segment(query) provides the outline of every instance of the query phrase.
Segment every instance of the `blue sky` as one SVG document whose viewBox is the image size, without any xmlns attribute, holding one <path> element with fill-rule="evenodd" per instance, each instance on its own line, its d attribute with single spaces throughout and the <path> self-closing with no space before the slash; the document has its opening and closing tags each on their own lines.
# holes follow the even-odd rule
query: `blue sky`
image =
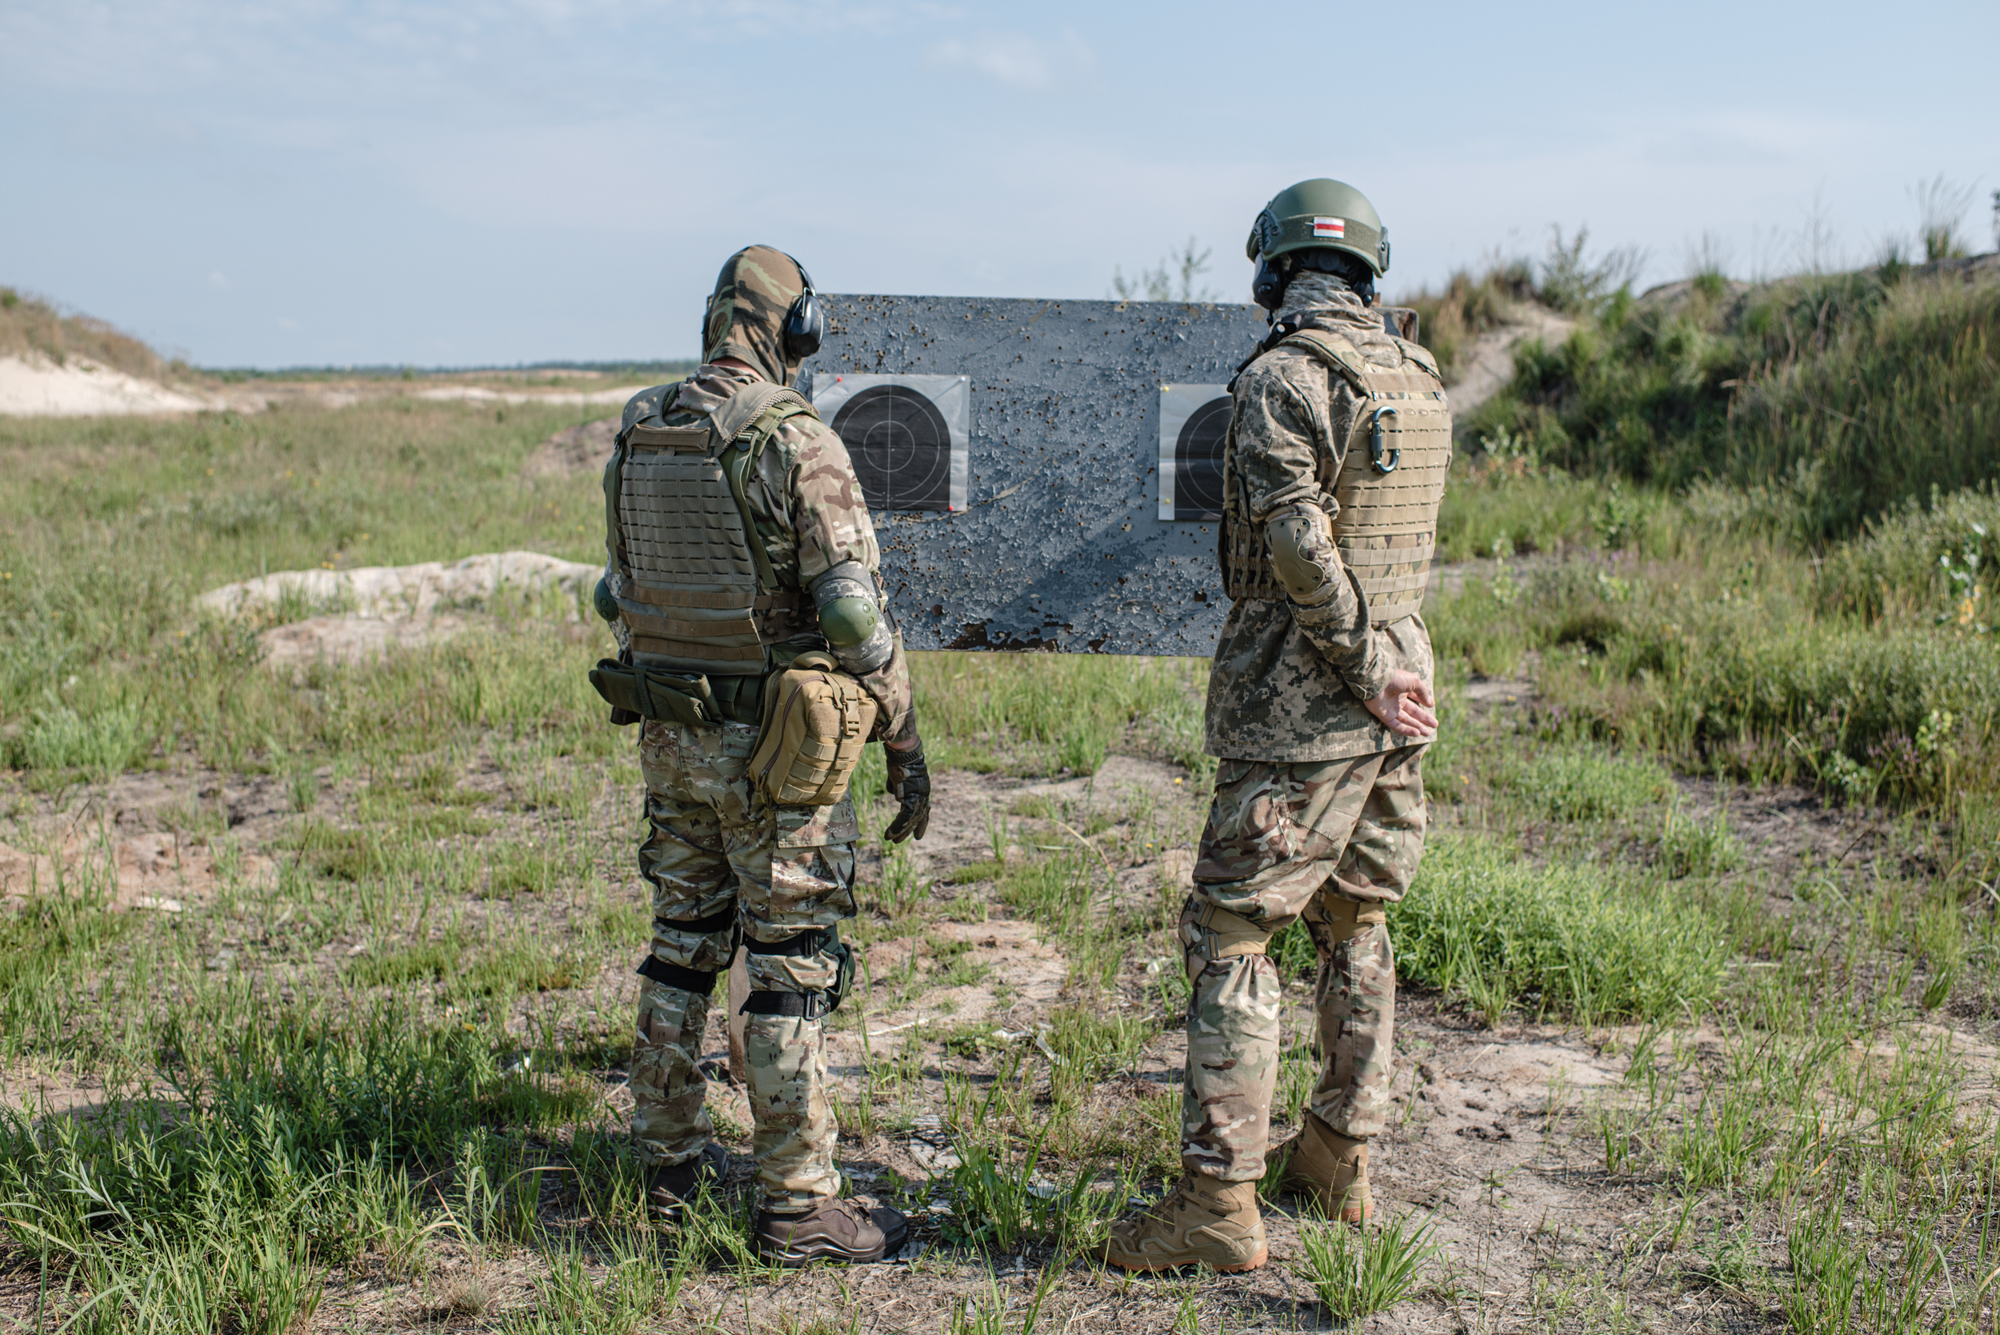
<svg viewBox="0 0 2000 1335">
<path fill-rule="evenodd" d="M 1215 252 L 1209 283 L 1231 300 L 1248 293 L 1242 240 L 1264 199 L 1296 178 L 1337 175 L 1370 194 L 1396 246 L 1389 295 L 1499 252 L 1540 254 L 1551 224 L 1590 226 L 1593 244 L 1645 247 L 1648 281 L 1679 277 L 1704 232 L 1743 276 L 1793 268 L 1814 203 L 1840 258 L 1865 259 L 1888 233 L 1915 231 L 1911 185 L 1942 174 L 1979 192 L 1964 221 L 1978 249 L 1991 249 L 1990 196 L 2000 181 L 2000 4 L 1362 5 L 1331 3 L 965 5 L 746 0 L 731 5 L 567 0 L 267 4 L 245 0 L 4 0 L 0 14 L 0 279 L 104 318 L 206 365 L 447 364 L 693 355 L 701 300 L 725 254 L 754 239 L 798 253 L 825 290 L 1091 297 L 1192 235 Z"/>
</svg>

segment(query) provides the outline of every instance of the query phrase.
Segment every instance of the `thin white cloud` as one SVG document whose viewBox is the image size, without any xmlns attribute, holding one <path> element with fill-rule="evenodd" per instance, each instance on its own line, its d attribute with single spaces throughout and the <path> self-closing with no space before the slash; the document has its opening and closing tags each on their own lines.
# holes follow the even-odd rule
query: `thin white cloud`
<svg viewBox="0 0 2000 1335">
<path fill-rule="evenodd" d="M 926 65 L 972 70 L 1005 85 L 1032 90 L 1046 89 L 1095 67 L 1095 53 L 1082 36 L 1071 29 L 1050 38 L 1018 33 L 984 32 L 968 39 L 951 38 L 933 44 L 925 55 Z"/>
</svg>

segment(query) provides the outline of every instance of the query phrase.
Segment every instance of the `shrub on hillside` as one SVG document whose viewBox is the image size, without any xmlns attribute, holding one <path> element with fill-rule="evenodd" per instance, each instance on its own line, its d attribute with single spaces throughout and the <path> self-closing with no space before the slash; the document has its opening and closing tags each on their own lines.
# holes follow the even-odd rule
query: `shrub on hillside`
<svg viewBox="0 0 2000 1335">
<path fill-rule="evenodd" d="M 102 321 L 83 315 L 65 315 L 48 301 L 7 288 L 0 288 L 0 355 L 38 353 L 60 365 L 71 355 L 81 356 L 136 376 L 157 377 L 163 370 L 162 360 L 149 346 Z"/>
<path fill-rule="evenodd" d="M 1472 433 L 1525 432 L 1542 460 L 1580 471 L 1616 473 L 1681 489 L 1708 480 L 1725 487 L 1764 488 L 1787 505 L 1801 537 L 1817 545 L 1855 532 L 1870 519 L 1932 492 L 1974 486 L 1993 476 L 2000 457 L 2000 283 L 1887 268 L 1846 274 L 1798 277 L 1735 295 L 1722 283 L 1691 283 L 1654 299 L 1615 296 L 1560 346 L 1531 345 L 1517 354 L 1514 383 L 1472 415 Z"/>
<path fill-rule="evenodd" d="M 1426 285 L 1413 295 L 1399 299 L 1399 303 L 1417 311 L 1419 318 L 1419 341 L 1434 354 L 1447 382 L 1455 381 L 1460 369 L 1459 361 L 1472 339 L 1482 332 L 1506 323 L 1515 304 L 1533 299 L 1535 292 L 1532 269 L 1524 259 L 1495 263 L 1476 277 L 1468 268 L 1455 271 L 1436 294 Z"/>
</svg>

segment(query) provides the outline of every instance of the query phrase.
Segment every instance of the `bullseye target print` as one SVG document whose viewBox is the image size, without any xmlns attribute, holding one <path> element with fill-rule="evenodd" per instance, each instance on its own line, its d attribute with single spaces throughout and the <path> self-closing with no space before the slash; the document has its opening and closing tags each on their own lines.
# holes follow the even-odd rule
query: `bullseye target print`
<svg viewBox="0 0 2000 1335">
<path fill-rule="evenodd" d="M 1163 521 L 1211 521 L 1221 518 L 1223 502 L 1223 449 L 1232 407 L 1225 384 L 1173 384 L 1161 386 L 1159 408 L 1159 519 Z"/>
<path fill-rule="evenodd" d="M 845 443 L 870 510 L 878 511 L 953 511 L 965 509 L 970 417 L 970 382 L 967 376 L 853 375 L 815 375 L 812 395 L 814 406 Z"/>
</svg>

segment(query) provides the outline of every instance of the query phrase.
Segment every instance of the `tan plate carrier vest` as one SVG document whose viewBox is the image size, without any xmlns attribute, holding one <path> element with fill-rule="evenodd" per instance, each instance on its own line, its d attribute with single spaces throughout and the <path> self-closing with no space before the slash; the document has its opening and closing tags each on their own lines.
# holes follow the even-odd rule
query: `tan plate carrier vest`
<svg viewBox="0 0 2000 1335">
<path fill-rule="evenodd" d="M 634 665 L 713 675 L 755 675 L 768 671 L 766 623 L 771 612 L 801 605 L 799 590 L 781 588 L 757 532 L 745 490 L 762 450 L 784 421 L 799 414 L 818 415 L 794 390 L 758 383 L 741 389 L 705 420 L 681 427 L 666 426 L 678 389 L 668 391 L 656 421 L 632 425 L 615 448 L 605 474 L 608 530 L 613 537 L 611 555 L 624 583 L 617 603 L 629 632 Z"/>
<path fill-rule="evenodd" d="M 1351 341 L 1334 332 L 1311 329 L 1294 332 L 1275 345 L 1297 347 L 1311 354 L 1348 382 L 1359 397 L 1341 466 L 1330 485 L 1341 510 L 1333 522 L 1334 541 L 1368 601 L 1371 623 L 1379 629 L 1420 611 L 1435 547 L 1437 516 L 1452 455 L 1450 412 L 1434 360 L 1420 346 L 1398 339 L 1404 363 L 1394 370 L 1370 364 Z M 1226 594 L 1232 599 L 1286 600 L 1287 594 L 1272 568 L 1263 525 L 1251 518 L 1249 493 L 1236 469 L 1234 422 L 1224 443 L 1225 500 L 1220 552 Z M 1329 483 L 1322 460 L 1321 486 Z"/>
</svg>

